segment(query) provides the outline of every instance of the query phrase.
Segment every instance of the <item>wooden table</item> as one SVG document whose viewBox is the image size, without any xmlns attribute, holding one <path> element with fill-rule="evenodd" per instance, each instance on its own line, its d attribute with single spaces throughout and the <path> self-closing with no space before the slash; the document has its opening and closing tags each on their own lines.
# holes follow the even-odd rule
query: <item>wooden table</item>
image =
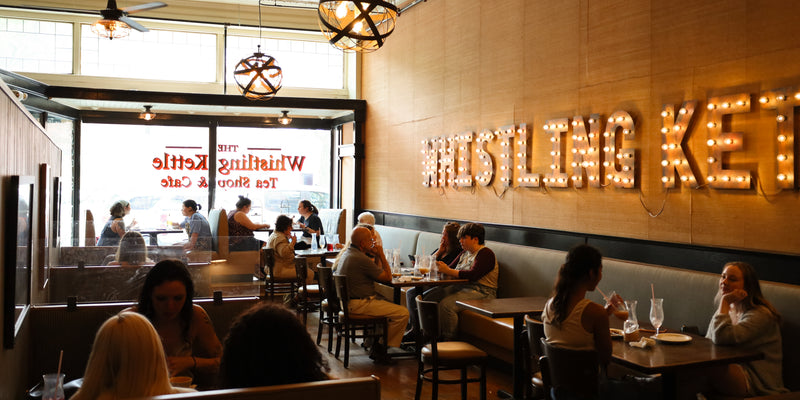
<svg viewBox="0 0 800 400">
<path fill-rule="evenodd" d="M 154 246 L 158 246 L 157 236 L 160 234 L 183 233 L 185 230 L 165 229 L 153 229 L 149 230 L 135 230 L 143 235 L 149 235 L 149 245 Z"/>
<path fill-rule="evenodd" d="M 713 344 L 711 340 L 701 336 L 692 335 L 692 342 L 675 344 L 657 343 L 654 347 L 643 349 L 632 347 L 621 340 L 614 340 L 612 350 L 613 361 L 632 369 L 648 374 L 661 373 L 662 377 L 663 392 L 666 400 L 676 398 L 677 381 L 676 376 L 678 371 L 685 370 L 691 367 L 700 367 L 749 361 L 763 358 L 763 353 L 734 346 L 723 346 Z"/>
<path fill-rule="evenodd" d="M 466 279 L 455 279 L 451 278 L 439 279 L 435 279 L 425 278 L 421 279 L 401 280 L 397 278 L 393 278 L 391 282 L 381 282 L 381 283 L 389 286 L 394 289 L 393 298 L 394 303 L 401 304 L 402 287 L 438 286 L 457 284 L 470 282 Z"/>
<path fill-rule="evenodd" d="M 319 257 L 321 264 L 326 265 L 326 258 L 331 257 L 335 257 L 339 253 L 339 249 L 332 250 L 328 250 L 324 248 L 316 249 L 295 250 L 296 257 L 306 258 L 310 258 Z M 316 266 L 313 267 L 316 269 Z"/>
<path fill-rule="evenodd" d="M 513 399 L 524 399 L 524 388 L 528 379 L 524 370 L 522 343 L 520 336 L 524 328 L 524 316 L 528 314 L 541 313 L 548 298 L 547 297 L 525 297 L 469 300 L 457 301 L 457 304 L 463 308 L 491 318 L 500 318 L 513 317 L 514 322 L 513 327 L 514 334 L 513 339 L 514 354 L 513 377 Z"/>
</svg>

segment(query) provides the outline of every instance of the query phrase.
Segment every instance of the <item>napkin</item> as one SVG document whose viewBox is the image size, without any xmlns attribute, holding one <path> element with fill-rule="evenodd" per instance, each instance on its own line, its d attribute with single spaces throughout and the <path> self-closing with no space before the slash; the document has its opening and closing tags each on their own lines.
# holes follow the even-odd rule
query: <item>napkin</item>
<svg viewBox="0 0 800 400">
<path fill-rule="evenodd" d="M 635 342 L 629 342 L 629 346 L 645 349 L 643 348 L 653 347 L 656 343 L 654 339 L 649 338 L 645 337 L 642 337 L 639 341 Z"/>
</svg>

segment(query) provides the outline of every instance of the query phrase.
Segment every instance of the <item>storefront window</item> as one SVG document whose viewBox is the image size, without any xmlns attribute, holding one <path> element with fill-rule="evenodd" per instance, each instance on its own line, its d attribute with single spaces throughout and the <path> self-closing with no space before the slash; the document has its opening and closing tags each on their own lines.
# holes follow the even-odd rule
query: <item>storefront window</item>
<svg viewBox="0 0 800 400">
<path fill-rule="evenodd" d="M 0 17 L 0 69 L 21 72 L 72 74 L 72 24 L 54 22 Z"/>
<path fill-rule="evenodd" d="M 226 65 L 234 66 L 242 59 L 250 56 L 258 49 L 257 45 L 261 44 L 261 52 L 274 57 L 283 72 L 283 87 L 327 89 L 344 89 L 344 53 L 327 42 L 266 38 L 261 41 L 258 37 L 230 36 L 227 40 L 227 54 Z M 228 70 L 228 82 L 234 82 L 233 69 L 231 66 Z"/>
<path fill-rule="evenodd" d="M 274 224 L 276 217 L 281 214 L 288 214 L 297 217 L 297 203 L 303 199 L 308 199 L 319 208 L 328 208 L 330 204 L 331 161 L 330 132 L 316 130 L 248 128 L 221 127 L 218 134 L 216 203 L 218 208 L 233 209 L 239 195 L 249 197 L 253 203 L 249 217 L 256 222 Z"/>
<path fill-rule="evenodd" d="M 132 30 L 129 36 L 122 40 L 110 40 L 101 38 L 90 30 L 90 26 L 83 24 L 81 28 L 81 75 L 193 82 L 214 82 L 216 78 L 216 35 L 212 34 L 159 30 L 153 29 L 145 33 Z"/>
<path fill-rule="evenodd" d="M 110 215 L 109 210 L 114 201 L 123 200 L 130 202 L 131 212 L 125 218 L 126 224 L 142 231 L 149 231 L 169 228 L 183 220 L 181 213 L 182 200 L 193 199 L 204 206 L 202 210 L 207 212 L 208 186 L 208 132 L 207 128 L 124 125 L 84 124 L 81 133 L 81 180 L 80 201 L 81 215 L 85 215 L 85 210 L 92 210 L 96 237 L 100 236 L 104 226 Z M 184 234 L 158 234 L 157 243 L 167 245 L 185 238 Z"/>
</svg>

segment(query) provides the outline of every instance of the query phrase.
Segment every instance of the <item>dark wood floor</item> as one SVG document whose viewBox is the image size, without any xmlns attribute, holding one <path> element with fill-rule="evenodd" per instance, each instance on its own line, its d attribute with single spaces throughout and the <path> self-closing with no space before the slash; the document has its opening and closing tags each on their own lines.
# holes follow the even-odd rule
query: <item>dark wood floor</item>
<svg viewBox="0 0 800 400">
<path fill-rule="evenodd" d="M 319 347 L 322 354 L 326 357 L 330 370 L 330 375 L 336 378 L 358 377 L 374 375 L 380 378 L 381 384 L 382 400 L 402 400 L 415 398 L 417 363 L 414 358 L 396 358 L 396 363 L 392 365 L 377 365 L 368 356 L 367 352 L 358 344 L 350 344 L 350 361 L 349 368 L 344 368 L 342 362 L 343 352 L 338 360 L 332 354 L 327 352 L 327 330 Z M 510 366 L 493 362 L 487 372 L 487 399 L 497 399 L 497 392 L 502 389 L 510 391 L 512 387 Z M 257 296 L 263 293 L 263 286 L 255 283 L 251 285 L 218 285 L 214 290 L 221 290 L 226 297 L 233 296 Z M 439 399 L 460 399 L 460 385 L 439 385 Z M 307 325 L 309 333 L 315 341 L 318 324 L 317 313 L 309 313 Z M 468 384 L 468 399 L 479 399 L 479 384 Z M 423 384 L 421 399 L 431 399 L 431 384 L 427 382 Z M 470 371 L 474 376 L 478 376 L 478 368 Z M 335 350 L 335 335 L 333 346 Z"/>
<path fill-rule="evenodd" d="M 337 359 L 327 352 L 327 334 L 324 334 L 319 350 L 325 355 L 331 369 L 330 374 L 338 378 L 367 376 L 374 375 L 380 377 L 381 383 L 382 400 L 413 399 L 415 393 L 416 383 L 417 361 L 413 358 L 396 358 L 395 365 L 376 365 L 368 356 L 367 352 L 358 344 L 351 344 L 349 368 L 344 368 L 342 362 L 343 354 Z M 496 399 L 498 389 L 505 389 L 510 391 L 512 384 L 510 373 L 500 366 L 489 367 L 487 374 L 487 399 Z M 439 385 L 439 399 L 460 399 L 460 385 Z M 318 317 L 309 313 L 307 326 L 312 338 L 316 338 Z M 475 383 L 468 386 L 468 399 L 479 399 L 479 384 Z M 423 386 L 421 399 L 431 399 L 431 384 L 426 382 Z M 478 377 L 478 369 L 474 369 L 471 373 Z"/>
</svg>

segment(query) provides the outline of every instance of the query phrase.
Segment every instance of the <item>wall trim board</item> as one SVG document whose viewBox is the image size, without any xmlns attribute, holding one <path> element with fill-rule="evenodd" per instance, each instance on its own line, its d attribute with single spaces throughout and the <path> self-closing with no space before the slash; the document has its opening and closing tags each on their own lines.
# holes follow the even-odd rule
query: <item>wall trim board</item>
<svg viewBox="0 0 800 400">
<path fill-rule="evenodd" d="M 796 255 L 763 252 L 653 241 L 552 230 L 521 226 L 495 224 L 482 222 L 485 228 L 487 240 L 566 251 L 576 244 L 587 243 L 600 249 L 604 257 L 720 274 L 723 265 L 730 261 L 745 261 L 754 266 L 761 280 L 800 285 L 800 256 Z M 439 233 L 446 222 L 451 221 L 462 223 L 470 221 L 403 214 L 372 210 L 361 210 L 372 212 L 376 218 L 376 224 Z"/>
</svg>

